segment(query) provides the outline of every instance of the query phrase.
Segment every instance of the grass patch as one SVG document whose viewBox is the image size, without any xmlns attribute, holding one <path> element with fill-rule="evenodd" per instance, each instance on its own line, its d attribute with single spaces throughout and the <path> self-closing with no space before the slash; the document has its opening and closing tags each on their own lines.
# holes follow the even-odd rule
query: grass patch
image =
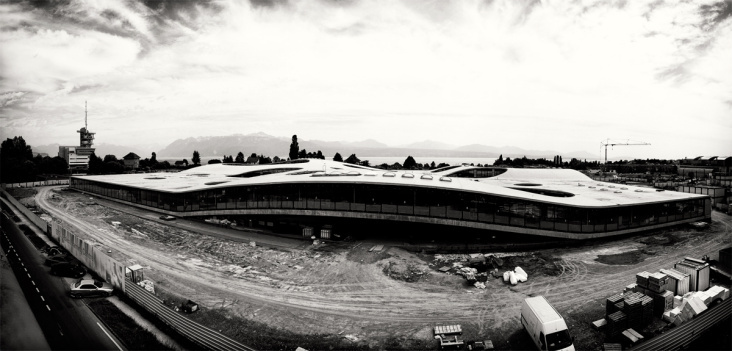
<svg viewBox="0 0 732 351">
<path fill-rule="evenodd" d="M 121 341 L 131 350 L 170 350 L 171 348 L 161 343 L 147 330 L 141 327 L 131 318 L 118 309 L 115 305 L 105 299 L 90 300 L 87 304 L 90 308 L 106 325 L 117 337 Z"/>
<path fill-rule="evenodd" d="M 13 197 L 18 200 L 23 199 L 21 198 L 33 197 L 37 194 L 37 190 L 33 188 L 7 188 L 6 191 L 9 194 Z"/>
<path fill-rule="evenodd" d="M 32 243 L 36 248 L 37 249 L 43 248 L 43 247 L 47 246 L 46 242 L 41 239 L 33 230 L 26 225 L 24 224 L 20 224 L 19 227 Z"/>
</svg>

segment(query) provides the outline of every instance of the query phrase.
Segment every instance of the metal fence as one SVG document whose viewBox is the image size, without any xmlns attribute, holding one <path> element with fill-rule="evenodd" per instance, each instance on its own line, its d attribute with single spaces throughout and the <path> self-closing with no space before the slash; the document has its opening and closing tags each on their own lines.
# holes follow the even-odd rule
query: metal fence
<svg viewBox="0 0 732 351">
<path fill-rule="evenodd" d="M 27 182 L 2 184 L 2 188 L 25 188 L 42 186 L 57 185 L 69 185 L 69 179 L 58 179 L 56 180 L 48 180 L 33 182 Z"/>
<path fill-rule="evenodd" d="M 732 313 L 732 299 L 729 298 L 720 304 L 708 310 L 689 321 L 664 333 L 636 346 L 631 350 L 673 350 L 686 349 L 690 343 L 703 335 L 705 331 L 714 325 L 730 317 Z"/>
</svg>

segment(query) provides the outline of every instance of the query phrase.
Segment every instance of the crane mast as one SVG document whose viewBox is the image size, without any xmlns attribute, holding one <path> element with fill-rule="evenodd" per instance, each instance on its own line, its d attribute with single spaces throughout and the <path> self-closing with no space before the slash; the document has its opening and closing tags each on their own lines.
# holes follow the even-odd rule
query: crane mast
<svg viewBox="0 0 732 351">
<path fill-rule="evenodd" d="M 646 145 L 651 145 L 650 143 L 639 141 L 623 140 L 625 141 L 614 141 L 610 139 L 606 139 L 606 140 L 601 141 L 601 146 L 604 147 L 605 151 L 604 153 L 605 157 L 604 162 L 606 165 L 607 161 L 607 150 L 608 146 L 612 147 L 617 146 Z"/>
</svg>

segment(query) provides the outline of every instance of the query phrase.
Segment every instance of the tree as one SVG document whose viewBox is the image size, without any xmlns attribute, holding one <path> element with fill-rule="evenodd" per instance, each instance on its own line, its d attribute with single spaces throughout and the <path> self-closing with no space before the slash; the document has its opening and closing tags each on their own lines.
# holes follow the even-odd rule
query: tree
<svg viewBox="0 0 732 351">
<path fill-rule="evenodd" d="M 89 157 L 88 171 L 86 171 L 90 174 L 99 174 L 103 173 L 104 169 L 104 161 L 93 152 L 92 153 Z"/>
<path fill-rule="evenodd" d="M 431 169 L 435 169 L 436 165 L 434 161 L 432 161 L 429 167 Z"/>
<path fill-rule="evenodd" d="M 295 159 L 300 158 L 307 158 L 308 156 L 306 149 L 301 149 L 303 150 L 300 150 Z"/>
<path fill-rule="evenodd" d="M 118 160 L 115 155 L 111 155 L 111 154 L 109 155 L 105 155 L 103 162 L 107 163 L 108 162 L 117 162 Z"/>
<path fill-rule="evenodd" d="M 315 156 L 317 157 L 315 158 L 321 159 L 325 159 L 325 158 L 321 151 L 319 150 L 318 150 Z"/>
<path fill-rule="evenodd" d="M 358 164 L 360 161 L 355 154 L 351 154 L 344 162 L 346 163 L 353 164 Z"/>
<path fill-rule="evenodd" d="M 2 181 L 8 183 L 24 181 L 35 181 L 36 171 L 35 163 L 33 163 L 33 153 L 31 147 L 26 144 L 22 136 L 17 136 L 12 139 L 9 138 L 2 142 L 0 156 L 0 177 Z M 25 164 L 27 160 L 32 164 Z"/>
<path fill-rule="evenodd" d="M 500 165 L 504 163 L 504 162 L 503 158 L 502 153 L 496 161 L 494 161 L 494 165 Z"/>
<path fill-rule="evenodd" d="M 362 160 L 364 161 L 360 161 L 359 163 L 361 166 L 370 167 L 370 163 L 369 160 Z"/>
<path fill-rule="evenodd" d="M 342 156 L 338 153 L 337 152 L 333 158 L 333 161 L 342 162 L 343 162 L 343 160 Z"/>
<path fill-rule="evenodd" d="M 196 150 L 194 150 L 192 157 L 192 161 L 194 165 L 199 165 L 201 160 L 200 159 L 200 155 L 198 151 Z"/>
<path fill-rule="evenodd" d="M 150 159 L 150 163 L 154 164 L 157 163 L 156 157 L 156 153 L 154 152 L 153 151 Z"/>
<path fill-rule="evenodd" d="M 244 157 L 244 154 L 240 151 L 237 155 L 235 161 L 233 162 L 238 163 L 245 163 L 246 161 Z"/>
<path fill-rule="evenodd" d="M 292 142 L 290 146 L 289 154 L 289 158 L 292 160 L 298 159 L 299 153 L 299 147 L 297 139 L 297 135 L 293 135 L 292 138 Z"/>
<path fill-rule="evenodd" d="M 222 163 L 222 161 L 218 159 L 212 159 L 208 161 L 208 164 L 218 164 Z"/>
<path fill-rule="evenodd" d="M 403 164 L 403 168 L 408 169 L 415 169 L 417 166 L 417 164 L 414 158 L 410 155 L 405 160 Z"/>
</svg>

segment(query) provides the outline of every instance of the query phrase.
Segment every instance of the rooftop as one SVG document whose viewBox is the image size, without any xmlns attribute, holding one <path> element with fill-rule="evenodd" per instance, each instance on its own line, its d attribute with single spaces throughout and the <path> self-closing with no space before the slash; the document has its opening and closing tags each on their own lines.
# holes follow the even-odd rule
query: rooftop
<svg viewBox="0 0 732 351">
<path fill-rule="evenodd" d="M 241 186 L 292 183 L 349 183 L 424 187 L 456 190 L 550 203 L 584 207 L 607 207 L 617 205 L 632 205 L 701 198 L 707 196 L 671 191 L 659 191 L 650 188 L 596 181 L 577 171 L 566 169 L 540 169 L 458 166 L 429 171 L 425 170 L 385 170 L 320 159 L 307 159 L 279 163 L 254 165 L 236 164 L 214 164 L 201 166 L 176 173 L 161 173 L 79 176 L 73 177 L 112 184 L 172 193 L 178 193 Z M 457 177 L 456 173 L 473 169 L 490 171 L 501 174 L 484 178 L 467 178 Z"/>
</svg>

